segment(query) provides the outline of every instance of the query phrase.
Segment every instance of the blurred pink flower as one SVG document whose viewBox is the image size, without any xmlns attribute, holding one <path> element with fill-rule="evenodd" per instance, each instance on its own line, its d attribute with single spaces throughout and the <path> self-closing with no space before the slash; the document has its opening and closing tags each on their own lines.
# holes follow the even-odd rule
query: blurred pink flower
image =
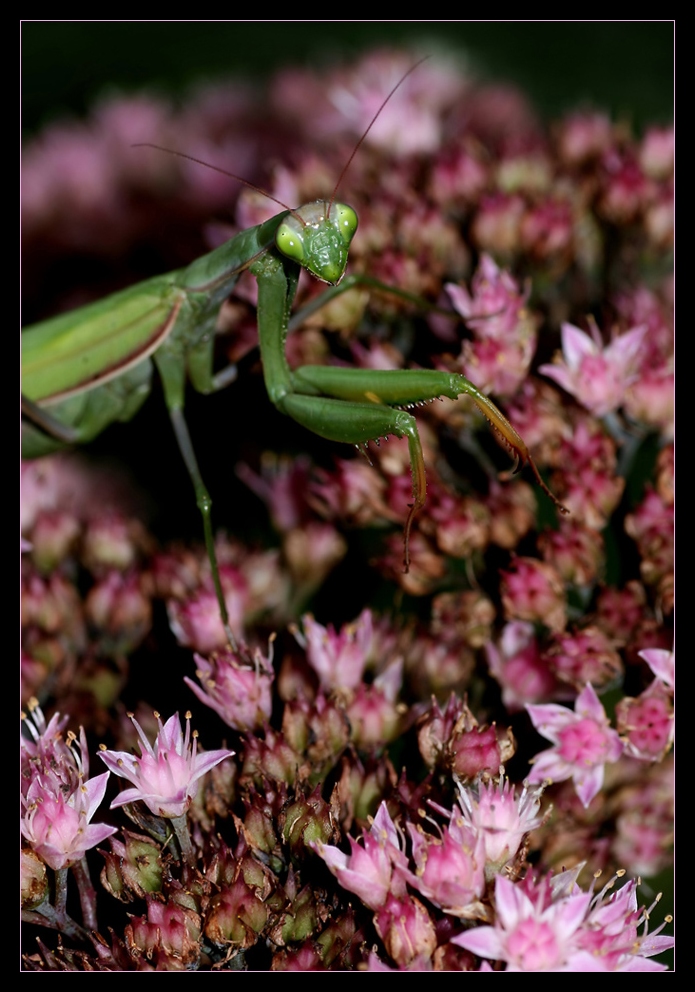
<svg viewBox="0 0 695 992">
<path fill-rule="evenodd" d="M 486 646 L 488 664 L 491 675 L 501 684 L 503 703 L 510 712 L 516 712 L 522 709 L 527 702 L 540 702 L 557 696 L 559 685 L 542 654 L 532 623 L 516 620 L 505 624 L 498 645 L 489 640 Z"/>
<path fill-rule="evenodd" d="M 257 649 L 254 659 L 240 659 L 228 652 L 213 655 L 209 660 L 195 653 L 196 674 L 200 682 L 200 686 L 187 677 L 183 680 L 200 700 L 216 712 L 232 728 L 241 732 L 249 732 L 259 729 L 270 719 L 272 704 L 272 687 L 274 676 L 271 664 L 263 659 Z"/>
<path fill-rule="evenodd" d="M 480 389 L 502 396 L 512 396 L 526 376 L 536 347 L 536 320 L 527 310 L 528 289 L 521 290 L 517 282 L 508 271 L 499 268 L 490 256 L 484 253 L 471 284 L 471 293 L 463 286 L 448 283 L 445 287 L 455 309 L 464 319 L 475 337 L 475 341 L 465 341 L 458 362 L 461 371 L 475 382 Z"/>
<path fill-rule="evenodd" d="M 660 762 L 670 748 L 674 735 L 673 693 L 659 679 L 655 679 L 637 698 L 626 696 L 619 701 L 616 707 L 616 720 L 618 729 L 625 743 L 625 752 L 638 760 Z"/>
<path fill-rule="evenodd" d="M 305 635 L 295 634 L 302 645 L 306 647 L 308 662 L 317 674 L 323 688 L 329 691 L 336 689 L 355 689 L 361 683 L 372 643 L 373 627 L 371 611 L 366 608 L 354 622 L 344 625 L 337 634 L 332 624 L 325 627 L 315 621 L 310 614 L 306 614 L 302 621 Z"/>
<path fill-rule="evenodd" d="M 552 379 L 573 396 L 587 409 L 597 416 L 602 416 L 619 408 L 623 403 L 627 387 L 637 379 L 639 353 L 647 330 L 646 326 L 639 326 L 617 337 L 604 348 L 597 326 L 591 325 L 591 335 L 566 322 L 562 327 L 562 361 L 540 366 L 539 372 Z"/>
<path fill-rule="evenodd" d="M 655 676 L 672 689 L 674 688 L 675 678 L 675 656 L 673 651 L 653 648 L 639 652 L 639 656 L 648 664 Z"/>
</svg>

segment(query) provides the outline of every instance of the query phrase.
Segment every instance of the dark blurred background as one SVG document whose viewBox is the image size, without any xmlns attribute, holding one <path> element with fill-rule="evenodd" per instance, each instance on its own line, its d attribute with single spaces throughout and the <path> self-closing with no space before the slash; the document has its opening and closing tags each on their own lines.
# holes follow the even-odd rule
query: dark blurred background
<svg viewBox="0 0 695 992">
<path fill-rule="evenodd" d="M 673 114 L 674 25 L 672 21 L 630 22 L 339 22 L 247 22 L 27 22 L 22 23 L 22 78 L 23 128 L 30 133 L 55 116 L 84 112 L 96 98 L 115 89 L 128 91 L 153 86 L 164 92 L 181 92 L 194 81 L 233 75 L 262 79 L 283 64 L 323 66 L 375 45 L 411 45 L 424 53 L 453 52 L 464 58 L 479 77 L 519 83 L 544 115 L 551 116 L 578 103 L 598 106 L 630 121 L 638 129 L 646 122 L 669 122 Z"/>
</svg>

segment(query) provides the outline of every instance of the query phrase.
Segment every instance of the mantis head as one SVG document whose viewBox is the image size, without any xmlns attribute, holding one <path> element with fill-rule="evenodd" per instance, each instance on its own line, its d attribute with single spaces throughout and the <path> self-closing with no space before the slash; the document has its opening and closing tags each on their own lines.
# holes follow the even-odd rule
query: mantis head
<svg viewBox="0 0 695 992">
<path fill-rule="evenodd" d="M 341 280 L 346 269 L 349 247 L 358 226 L 357 213 L 349 206 L 341 203 L 318 200 L 290 212 L 278 228 L 276 236 L 276 247 L 287 257 L 300 264 L 320 280 L 331 285 L 337 285 Z"/>
</svg>

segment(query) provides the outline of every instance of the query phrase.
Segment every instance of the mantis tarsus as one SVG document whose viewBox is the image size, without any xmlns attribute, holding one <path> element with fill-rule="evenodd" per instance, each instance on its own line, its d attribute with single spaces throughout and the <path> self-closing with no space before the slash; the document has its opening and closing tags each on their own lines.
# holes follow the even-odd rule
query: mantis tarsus
<svg viewBox="0 0 695 992">
<path fill-rule="evenodd" d="M 404 569 L 410 568 L 409 542 L 412 523 L 427 498 L 425 467 L 416 421 L 407 409 L 430 399 L 468 394 L 522 462 L 530 464 L 542 488 L 547 491 L 524 442 L 497 407 L 463 375 L 431 370 L 380 371 L 319 366 L 290 369 L 284 349 L 290 316 L 301 266 L 334 288 L 326 291 L 326 299 L 358 283 L 375 284 L 368 276 L 344 277 L 350 243 L 359 225 L 354 209 L 335 200 L 337 189 L 354 155 L 387 101 L 405 78 L 390 92 L 355 148 L 329 200 L 285 210 L 258 226 L 247 230 L 185 268 L 153 278 L 77 310 L 26 328 L 22 335 L 23 455 L 31 459 L 67 444 L 88 442 L 114 421 L 131 419 L 150 391 L 152 363 L 157 367 L 177 441 L 195 490 L 222 619 L 231 645 L 235 643 L 229 624 L 216 561 L 211 520 L 211 500 L 200 473 L 183 412 L 186 377 L 198 392 L 210 393 L 233 381 L 233 367 L 213 374 L 214 331 L 218 310 L 245 268 L 258 280 L 258 334 L 266 388 L 270 399 L 280 411 L 323 438 L 360 446 L 390 435 L 408 438 L 413 494 L 404 529 Z"/>
</svg>

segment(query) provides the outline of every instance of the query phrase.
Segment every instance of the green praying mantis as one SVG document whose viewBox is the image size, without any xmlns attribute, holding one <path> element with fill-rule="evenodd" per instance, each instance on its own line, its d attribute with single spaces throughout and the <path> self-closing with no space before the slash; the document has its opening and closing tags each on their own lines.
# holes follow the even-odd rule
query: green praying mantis
<svg viewBox="0 0 695 992">
<path fill-rule="evenodd" d="M 218 312 L 244 270 L 249 269 L 258 282 L 257 332 L 267 393 L 277 409 L 320 437 L 361 447 L 388 435 L 408 439 L 413 497 L 404 526 L 404 570 L 410 568 L 410 536 L 413 522 L 426 500 L 426 472 L 416 420 L 407 409 L 436 398 L 469 395 L 522 463 L 528 463 L 545 492 L 565 511 L 544 484 L 524 442 L 498 408 L 463 375 L 431 370 L 384 371 L 322 366 L 289 367 L 284 347 L 301 266 L 330 287 L 312 307 L 313 311 L 337 294 L 360 283 L 375 286 L 411 300 L 411 296 L 362 275 L 345 277 L 349 248 L 359 223 L 353 208 L 336 200 L 337 189 L 362 141 L 397 88 L 417 66 L 413 66 L 389 93 L 355 147 L 330 198 L 292 209 L 277 201 L 285 209 L 266 222 L 245 231 L 183 269 L 154 277 L 99 301 L 24 329 L 22 336 L 22 457 L 34 458 L 67 445 L 89 442 L 114 421 L 130 421 L 150 393 L 153 364 L 158 371 L 175 436 L 194 488 L 222 621 L 231 647 L 235 646 L 220 581 L 211 522 L 211 500 L 201 475 L 183 411 L 186 382 L 205 395 L 228 385 L 236 375 L 233 366 L 213 372 L 214 331 Z"/>
</svg>

